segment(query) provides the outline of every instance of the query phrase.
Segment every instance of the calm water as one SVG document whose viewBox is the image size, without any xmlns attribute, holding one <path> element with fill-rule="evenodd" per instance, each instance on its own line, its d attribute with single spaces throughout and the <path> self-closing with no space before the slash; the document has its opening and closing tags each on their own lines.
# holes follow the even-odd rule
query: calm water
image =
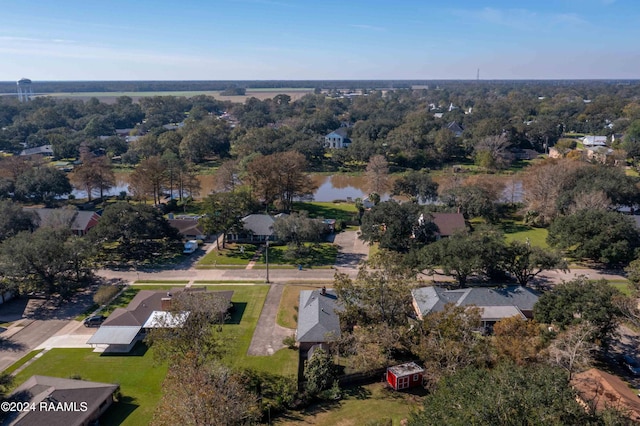
<svg viewBox="0 0 640 426">
<path fill-rule="evenodd" d="M 361 198 L 365 198 L 368 194 L 366 176 L 336 175 L 325 175 L 313 174 L 312 179 L 317 188 L 313 195 L 313 200 L 317 201 L 328 202 L 336 200 L 341 200 Z M 511 184 L 507 184 L 502 194 L 501 201 L 506 202 L 521 202 L 523 198 L 522 182 L 516 181 Z M 128 182 L 129 174 L 125 173 L 116 173 L 116 186 L 107 191 L 105 195 L 118 195 L 123 191 L 128 192 Z M 201 185 L 200 198 L 204 197 L 216 189 L 215 175 L 202 175 L 198 177 Z M 86 191 L 74 190 L 73 195 L 77 198 L 86 198 Z M 389 199 L 389 194 L 387 193 L 381 195 L 383 200 Z"/>
</svg>

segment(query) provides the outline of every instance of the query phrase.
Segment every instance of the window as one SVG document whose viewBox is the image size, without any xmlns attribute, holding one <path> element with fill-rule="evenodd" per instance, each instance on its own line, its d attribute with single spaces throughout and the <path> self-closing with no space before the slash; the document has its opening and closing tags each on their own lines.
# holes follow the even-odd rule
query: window
<svg viewBox="0 0 640 426">
<path fill-rule="evenodd" d="M 417 382 L 419 380 L 419 376 L 418 374 L 414 374 L 413 379 L 414 382 Z"/>
</svg>

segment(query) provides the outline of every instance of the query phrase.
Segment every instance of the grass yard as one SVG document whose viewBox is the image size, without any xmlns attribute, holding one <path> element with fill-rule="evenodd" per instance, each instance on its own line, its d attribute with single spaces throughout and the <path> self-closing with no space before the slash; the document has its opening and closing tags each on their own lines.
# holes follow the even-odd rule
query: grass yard
<svg viewBox="0 0 640 426">
<path fill-rule="evenodd" d="M 634 292 L 632 285 L 626 280 L 611 280 L 610 279 L 609 284 L 617 289 L 623 294 L 626 296 L 631 296 L 635 293 Z"/>
<path fill-rule="evenodd" d="M 246 285 L 242 286 L 226 285 L 216 285 L 207 287 L 211 290 L 233 290 L 234 294 L 232 298 L 235 308 L 235 312 L 228 324 L 223 327 L 223 332 L 229 341 L 228 353 L 224 356 L 223 361 L 233 367 L 254 369 L 260 371 L 287 376 L 293 376 L 297 374 L 298 364 L 298 351 L 283 349 L 277 352 L 272 356 L 248 356 L 247 352 L 259 317 L 263 307 L 269 287 L 268 285 Z"/>
<path fill-rule="evenodd" d="M 408 418 L 411 412 L 419 409 L 422 405 L 422 397 L 419 393 L 399 392 L 393 391 L 382 382 L 369 385 L 359 386 L 345 390 L 345 398 L 338 402 L 314 405 L 301 412 L 290 412 L 285 416 L 275 419 L 274 424 L 282 426 L 300 426 L 305 425 L 328 426 L 338 425 L 343 426 L 357 426 L 378 420 L 382 426 L 382 420 L 391 420 L 391 424 L 399 426 L 402 419 Z"/>
<path fill-rule="evenodd" d="M 537 228 L 526 225 L 520 221 L 508 220 L 503 220 L 500 224 L 505 235 L 507 243 L 516 240 L 524 242 L 528 239 L 533 246 L 538 246 L 544 248 L 548 248 L 549 246 L 546 240 L 548 233 L 547 229 L 543 228 Z"/>
<path fill-rule="evenodd" d="M 78 376 L 85 380 L 109 383 L 116 383 L 120 385 L 122 396 L 120 402 L 110 408 L 101 424 L 112 425 L 138 425 L 149 424 L 156 405 L 160 398 L 162 382 L 166 374 L 167 366 L 156 364 L 153 360 L 152 349 L 147 350 L 146 346 L 139 343 L 129 355 L 102 355 L 94 352 L 90 349 L 53 349 L 44 354 L 40 359 L 27 367 L 16 376 L 15 384 L 19 385 L 33 375 L 46 375 L 65 378 L 73 376 Z"/>
<path fill-rule="evenodd" d="M 5 373 L 10 374 L 12 373 L 32 359 L 42 351 L 40 350 L 33 350 L 14 363 L 3 371 Z"/>
<path fill-rule="evenodd" d="M 357 210 L 354 203 L 314 202 L 295 202 L 293 208 L 296 211 L 306 211 L 309 213 L 309 217 L 313 218 L 334 219 L 341 221 L 343 220 L 348 222 L 354 219 L 354 215 L 357 215 Z"/>
<path fill-rule="evenodd" d="M 293 259 L 288 259 L 286 255 L 287 246 L 269 246 L 269 267 L 279 268 L 283 266 L 288 267 L 295 267 L 300 264 L 304 267 L 325 268 L 331 268 L 335 263 L 338 252 L 337 246 L 331 243 L 318 243 L 320 244 L 305 243 L 305 246 L 309 248 L 309 253 L 305 256 Z M 256 268 L 266 267 L 264 251 L 256 265 Z"/>
<path fill-rule="evenodd" d="M 216 250 L 217 249 L 212 250 L 201 259 L 198 263 L 198 267 L 210 268 L 211 267 L 217 268 L 218 267 L 222 268 L 237 267 L 244 268 L 252 258 L 257 250 L 258 246 L 250 244 L 232 244 L 228 243 L 224 249 Z"/>
<path fill-rule="evenodd" d="M 297 320 L 299 300 L 300 291 L 305 290 L 312 290 L 323 287 L 320 285 L 315 286 L 303 285 L 288 285 L 284 287 L 277 314 L 277 324 L 284 327 L 292 329 L 296 329 L 297 325 Z"/>
</svg>

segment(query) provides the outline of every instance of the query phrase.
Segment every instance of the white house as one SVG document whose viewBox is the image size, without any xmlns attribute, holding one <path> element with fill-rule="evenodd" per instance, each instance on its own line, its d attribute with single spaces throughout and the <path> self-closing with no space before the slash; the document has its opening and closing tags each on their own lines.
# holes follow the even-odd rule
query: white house
<svg viewBox="0 0 640 426">
<path fill-rule="evenodd" d="M 340 128 L 330 133 L 325 136 L 325 148 L 345 148 L 349 146 L 351 142 L 347 137 L 347 127 L 340 127 Z"/>
<path fill-rule="evenodd" d="M 583 139 L 583 145 L 586 147 L 607 146 L 607 137 L 605 136 L 596 136 L 588 135 L 590 136 L 585 136 Z"/>
</svg>

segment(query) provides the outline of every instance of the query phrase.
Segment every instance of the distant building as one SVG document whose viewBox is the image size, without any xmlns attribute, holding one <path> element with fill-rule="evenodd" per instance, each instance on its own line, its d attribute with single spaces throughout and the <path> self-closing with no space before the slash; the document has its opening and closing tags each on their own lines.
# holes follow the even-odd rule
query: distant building
<svg viewBox="0 0 640 426">
<path fill-rule="evenodd" d="M 276 219 L 286 215 L 281 213 L 275 216 L 264 214 L 252 214 L 240 219 L 243 223 L 243 229 L 227 235 L 228 241 L 233 242 L 262 243 L 261 242 L 276 240 L 273 226 Z"/>
<path fill-rule="evenodd" d="M 607 146 L 607 137 L 605 136 L 596 136 L 588 135 L 590 136 L 585 136 L 583 139 L 583 145 L 586 147 Z"/>
<path fill-rule="evenodd" d="M 325 147 L 333 149 L 338 148 L 345 148 L 349 146 L 351 142 L 347 135 L 347 127 L 340 127 L 340 128 L 330 133 L 325 136 Z"/>
<path fill-rule="evenodd" d="M 22 150 L 19 155 L 22 156 L 40 155 L 48 157 L 53 157 L 54 153 L 52 145 L 43 145 L 38 147 L 30 148 Z"/>
<path fill-rule="evenodd" d="M 464 131 L 464 128 L 459 124 L 455 121 L 452 121 L 445 127 L 453 133 L 455 137 L 461 137 Z"/>
<path fill-rule="evenodd" d="M 67 227 L 76 235 L 83 236 L 100 221 L 100 216 L 96 212 L 76 210 L 67 208 L 25 208 L 24 211 L 30 211 L 36 214 L 38 226 L 42 226 L 57 227 L 62 226 Z"/>
</svg>

